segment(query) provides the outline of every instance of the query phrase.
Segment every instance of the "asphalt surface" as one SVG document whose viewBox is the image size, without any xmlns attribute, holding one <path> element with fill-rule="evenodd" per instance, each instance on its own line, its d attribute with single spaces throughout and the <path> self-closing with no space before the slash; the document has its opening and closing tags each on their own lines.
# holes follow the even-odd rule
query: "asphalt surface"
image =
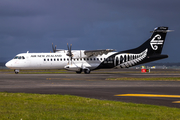
<svg viewBox="0 0 180 120">
<path fill-rule="evenodd" d="M 98 99 L 103 100 L 111 100 L 127 102 L 147 104 L 167 106 L 180 108 L 180 97 L 151 97 L 139 96 L 141 97 L 135 96 L 115 96 L 121 94 L 144 94 L 167 95 L 180 95 L 180 81 L 120 81 L 106 80 L 107 78 L 126 77 L 138 77 L 136 78 L 145 77 L 180 77 L 180 73 L 157 74 L 149 74 L 135 73 L 137 74 L 129 73 L 114 73 L 112 72 L 108 74 L 99 74 L 95 72 L 91 74 L 8 74 L 0 73 L 0 92 L 10 92 L 14 93 L 18 92 L 25 93 L 29 93 L 52 94 L 62 94 L 62 95 L 66 94 L 79 96 Z"/>
</svg>

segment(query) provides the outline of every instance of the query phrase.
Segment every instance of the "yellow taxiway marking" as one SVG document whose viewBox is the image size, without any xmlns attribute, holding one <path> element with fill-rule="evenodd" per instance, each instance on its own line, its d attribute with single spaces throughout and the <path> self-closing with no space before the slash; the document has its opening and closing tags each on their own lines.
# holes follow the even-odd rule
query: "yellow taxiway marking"
<svg viewBox="0 0 180 120">
<path fill-rule="evenodd" d="M 171 103 L 180 103 L 180 101 L 174 101 Z"/>
<path fill-rule="evenodd" d="M 165 95 L 151 94 L 118 94 L 113 96 L 123 96 L 136 97 L 161 97 L 174 98 L 180 98 L 180 95 Z M 179 100 L 179 102 L 180 102 L 180 101 Z"/>
</svg>

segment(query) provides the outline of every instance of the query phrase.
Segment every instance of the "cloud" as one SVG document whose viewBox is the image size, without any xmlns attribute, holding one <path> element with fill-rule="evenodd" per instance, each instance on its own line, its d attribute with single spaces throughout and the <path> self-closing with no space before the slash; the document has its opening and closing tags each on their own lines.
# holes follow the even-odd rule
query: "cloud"
<svg viewBox="0 0 180 120">
<path fill-rule="evenodd" d="M 47 0 L 32 0 L 28 1 L 20 0 L 13 1 L 9 0 L 0 0 L 0 43 L 1 41 L 0 50 L 3 51 L 0 55 L 6 57 L 10 57 L 20 52 L 25 52 L 28 50 L 35 52 L 49 52 L 51 49 L 51 43 L 57 44 L 59 48 L 66 49 L 66 43 L 72 43 L 74 49 L 104 49 L 109 48 L 121 50 L 137 47 L 150 37 L 149 31 L 153 30 L 154 27 L 161 26 L 168 26 L 172 29 L 179 31 L 180 29 L 179 23 L 180 19 L 179 10 L 179 1 L 175 0 L 171 1 L 167 0 L 154 0 L 148 1 L 138 0 L 134 1 L 130 0 L 123 1 L 115 0 L 85 0 L 55 0 L 51 1 Z M 178 42 L 178 32 L 170 33 L 170 40 L 173 36 L 173 41 L 170 47 L 177 46 Z M 175 56 L 172 50 L 164 48 L 167 53 Z M 178 60 L 170 58 L 169 61 L 176 61 Z"/>
</svg>

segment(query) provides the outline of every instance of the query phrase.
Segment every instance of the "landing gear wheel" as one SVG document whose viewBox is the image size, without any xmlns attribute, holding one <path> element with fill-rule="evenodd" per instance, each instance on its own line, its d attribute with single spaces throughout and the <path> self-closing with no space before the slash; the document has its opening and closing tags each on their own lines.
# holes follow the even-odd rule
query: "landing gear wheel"
<svg viewBox="0 0 180 120">
<path fill-rule="evenodd" d="M 81 68 L 80 71 L 76 71 L 77 74 L 81 74 L 82 70 Z"/>
<path fill-rule="evenodd" d="M 15 74 L 18 74 L 19 72 L 19 70 L 14 70 Z"/>
<path fill-rule="evenodd" d="M 87 74 L 91 73 L 90 72 L 90 69 L 84 69 L 84 73 Z"/>
</svg>

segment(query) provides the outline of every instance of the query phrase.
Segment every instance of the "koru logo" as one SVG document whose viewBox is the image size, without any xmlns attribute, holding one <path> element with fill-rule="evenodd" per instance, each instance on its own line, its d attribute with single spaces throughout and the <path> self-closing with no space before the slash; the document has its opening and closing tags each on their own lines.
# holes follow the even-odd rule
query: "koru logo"
<svg viewBox="0 0 180 120">
<path fill-rule="evenodd" d="M 157 50 L 158 49 L 158 45 L 162 45 L 164 40 L 161 40 L 161 36 L 158 34 L 154 36 L 150 43 L 151 46 L 153 50 Z"/>
</svg>

